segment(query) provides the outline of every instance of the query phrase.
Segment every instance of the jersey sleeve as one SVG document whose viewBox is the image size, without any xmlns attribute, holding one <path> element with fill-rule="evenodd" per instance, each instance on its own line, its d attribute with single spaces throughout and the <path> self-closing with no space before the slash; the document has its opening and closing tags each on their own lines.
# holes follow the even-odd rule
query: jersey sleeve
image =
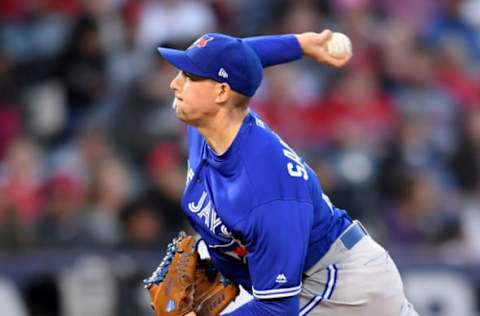
<svg viewBox="0 0 480 316">
<path fill-rule="evenodd" d="M 312 204 L 295 201 L 275 201 L 263 205 L 252 210 L 248 217 L 246 242 L 248 251 L 247 261 L 252 285 L 252 295 L 258 299 L 272 299 L 289 297 L 298 295 L 301 290 L 302 276 L 313 218 Z"/>
<path fill-rule="evenodd" d="M 267 67 L 293 61 L 302 58 L 303 53 L 299 42 L 295 35 L 291 34 L 286 35 L 274 35 L 253 37 L 245 38 L 244 41 L 254 50 L 261 61 L 263 67 Z"/>
</svg>

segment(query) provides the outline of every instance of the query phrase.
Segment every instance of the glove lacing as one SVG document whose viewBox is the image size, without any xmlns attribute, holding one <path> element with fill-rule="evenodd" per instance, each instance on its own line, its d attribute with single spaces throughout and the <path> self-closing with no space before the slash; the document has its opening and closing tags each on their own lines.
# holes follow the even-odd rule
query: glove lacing
<svg viewBox="0 0 480 316">
<path fill-rule="evenodd" d="M 166 254 L 157 268 L 152 274 L 151 276 L 143 281 L 144 285 L 148 286 L 153 284 L 158 284 L 162 282 L 167 274 L 172 261 L 174 256 L 176 252 L 176 245 L 182 238 L 186 237 L 186 233 L 182 231 L 177 238 L 174 238 L 168 245 Z"/>
</svg>

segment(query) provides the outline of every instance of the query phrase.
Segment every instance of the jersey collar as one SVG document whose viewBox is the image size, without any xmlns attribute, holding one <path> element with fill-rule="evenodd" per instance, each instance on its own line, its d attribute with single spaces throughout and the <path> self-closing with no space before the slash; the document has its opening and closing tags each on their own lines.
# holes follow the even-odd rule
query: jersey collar
<svg viewBox="0 0 480 316">
<path fill-rule="evenodd" d="M 246 133 L 253 123 L 253 115 L 249 112 L 244 119 L 240 128 L 232 143 L 225 153 L 218 155 L 210 148 L 205 141 L 205 149 L 203 152 L 203 158 L 207 160 L 212 166 L 216 167 L 220 167 L 224 163 L 231 160 L 235 155 L 241 147 L 245 138 Z"/>
</svg>

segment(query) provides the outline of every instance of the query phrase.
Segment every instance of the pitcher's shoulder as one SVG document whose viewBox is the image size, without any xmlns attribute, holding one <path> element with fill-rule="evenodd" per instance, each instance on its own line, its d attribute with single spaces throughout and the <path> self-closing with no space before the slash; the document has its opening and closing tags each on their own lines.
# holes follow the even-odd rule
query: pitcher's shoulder
<svg viewBox="0 0 480 316">
<path fill-rule="evenodd" d="M 280 163 L 284 160 L 282 152 L 283 149 L 280 142 L 281 140 L 263 121 L 256 117 L 253 121 L 253 125 L 241 152 L 242 157 L 247 168 L 249 169 L 261 167 L 266 172 L 279 166 Z"/>
<path fill-rule="evenodd" d="M 246 172 L 258 195 L 262 200 L 275 199 L 282 199 L 303 198 L 309 174 L 306 166 L 302 158 L 275 133 L 268 126 L 262 127 L 262 121 L 258 119 L 251 131 L 248 138 L 241 151 L 242 159 L 245 165 Z"/>
</svg>

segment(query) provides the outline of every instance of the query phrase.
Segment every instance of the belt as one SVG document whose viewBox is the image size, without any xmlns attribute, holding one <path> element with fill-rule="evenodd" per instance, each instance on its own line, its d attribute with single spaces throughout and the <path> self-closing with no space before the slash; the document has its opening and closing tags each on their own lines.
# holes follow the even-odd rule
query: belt
<svg viewBox="0 0 480 316">
<path fill-rule="evenodd" d="M 362 238 L 368 235 L 367 231 L 365 229 L 359 221 L 354 220 L 352 224 L 342 233 L 332 245 L 325 255 L 321 258 L 311 267 L 304 273 L 304 278 L 308 277 L 312 275 L 318 271 L 326 269 L 330 265 L 334 264 L 340 260 L 346 255 L 346 251 L 348 251 L 354 247 Z"/>
<path fill-rule="evenodd" d="M 352 225 L 341 235 L 340 239 L 345 247 L 349 250 L 359 241 L 365 236 L 368 234 L 367 232 L 360 222 L 356 221 L 354 221 L 353 225 Z"/>
</svg>

